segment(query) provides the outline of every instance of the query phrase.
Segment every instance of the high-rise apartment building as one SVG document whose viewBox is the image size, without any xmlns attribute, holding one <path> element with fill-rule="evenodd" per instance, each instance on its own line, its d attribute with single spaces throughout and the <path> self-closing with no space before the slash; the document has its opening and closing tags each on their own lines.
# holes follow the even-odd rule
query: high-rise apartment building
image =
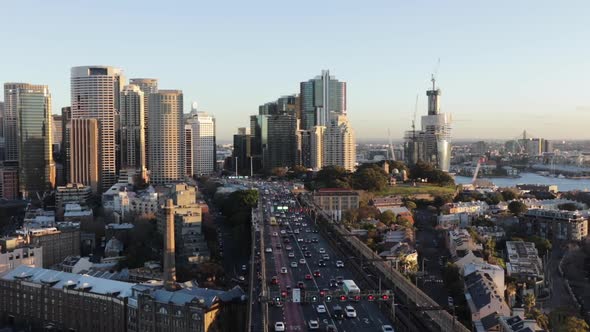
<svg viewBox="0 0 590 332">
<path fill-rule="evenodd" d="M 326 126 L 329 121 L 331 112 L 335 112 L 341 114 L 346 114 L 346 83 L 338 81 L 332 76 L 330 76 L 328 70 L 323 70 L 321 75 L 315 78 L 305 82 L 301 82 L 300 87 L 300 101 L 302 125 L 302 129 L 310 130 L 315 126 Z"/>
<path fill-rule="evenodd" d="M 314 126 L 309 132 L 308 139 L 308 143 L 307 147 L 309 150 L 309 167 L 316 171 L 320 170 L 324 165 L 323 157 L 324 155 L 324 135 L 326 130 L 326 126 Z"/>
<path fill-rule="evenodd" d="M 69 148 L 71 155 L 69 168 L 70 174 L 69 178 L 72 183 L 80 183 L 91 187 L 94 193 L 98 193 L 99 187 L 99 158 L 98 154 L 99 148 L 99 137 L 98 120 L 94 118 L 72 118 L 69 124 L 69 136 L 71 141 Z"/>
<path fill-rule="evenodd" d="M 55 166 L 52 153 L 52 132 L 51 96 L 46 85 L 35 85 L 24 83 L 6 83 L 4 87 L 5 100 L 9 113 L 16 115 L 16 146 L 19 174 L 19 196 L 27 198 L 43 192 L 52 190 L 55 184 Z"/>
<path fill-rule="evenodd" d="M 183 146 L 184 140 L 183 103 L 183 95 L 181 90 L 160 90 L 156 93 L 150 94 L 149 105 L 149 125 L 150 149 L 149 153 L 150 177 L 150 181 L 157 184 L 177 182 L 183 179 L 184 169 L 184 157 Z"/>
<path fill-rule="evenodd" d="M 146 168 L 145 153 L 145 122 L 144 107 L 145 103 L 144 94 L 138 86 L 134 85 L 126 85 L 120 95 L 120 108 L 119 112 L 120 116 L 121 144 L 121 169 L 129 169 L 142 170 Z"/>
<path fill-rule="evenodd" d="M 81 66 L 71 68 L 71 99 L 72 119 L 93 118 L 98 120 L 99 138 L 98 152 L 99 160 L 99 187 L 102 192 L 107 190 L 117 181 L 116 168 L 116 117 L 119 107 L 120 93 L 124 85 L 125 80 L 120 69 L 108 66 Z M 82 158 L 72 151 L 71 158 L 73 162 Z M 72 144 L 78 144 L 74 141 L 76 137 L 72 136 Z"/>
<path fill-rule="evenodd" d="M 149 155 L 148 157 L 149 149 L 149 128 L 148 130 L 149 122 L 149 95 L 158 91 L 158 80 L 151 78 L 130 78 L 130 84 L 138 86 L 144 94 L 144 124 L 145 140 L 144 144 L 145 148 L 145 154 L 146 166 L 149 170 Z"/>
<path fill-rule="evenodd" d="M 52 115 L 52 135 L 53 153 L 57 154 L 61 154 L 61 149 L 63 145 L 63 136 L 62 123 L 63 123 L 62 119 L 62 115 Z"/>
<path fill-rule="evenodd" d="M 5 158 L 5 147 L 4 126 L 4 102 L 0 102 L 0 161 L 3 161 Z"/>
<path fill-rule="evenodd" d="M 191 124 L 185 124 L 184 129 L 184 151 L 185 155 L 184 166 L 184 174 L 189 177 L 191 177 L 195 174 L 193 166 L 193 152 L 194 154 L 193 145 L 193 128 Z"/>
<path fill-rule="evenodd" d="M 192 126 L 192 137 L 193 174 L 198 175 L 210 174 L 214 172 L 216 160 L 215 117 L 203 112 L 198 111 L 194 106 L 186 122 Z"/>
<path fill-rule="evenodd" d="M 356 146 L 354 130 L 351 127 L 346 115 L 333 114 L 329 124 L 326 128 L 324 133 L 323 152 L 323 166 L 340 166 L 351 172 L 354 171 L 356 163 Z"/>
</svg>

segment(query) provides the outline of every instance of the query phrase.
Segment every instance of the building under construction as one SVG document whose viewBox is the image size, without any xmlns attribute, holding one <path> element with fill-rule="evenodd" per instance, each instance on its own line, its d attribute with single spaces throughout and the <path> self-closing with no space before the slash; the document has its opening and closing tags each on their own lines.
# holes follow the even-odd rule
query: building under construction
<svg viewBox="0 0 590 332">
<path fill-rule="evenodd" d="M 448 171 L 450 167 L 451 151 L 451 115 L 446 113 L 440 113 L 440 99 L 441 91 L 435 87 L 435 80 L 433 76 L 432 81 L 432 90 L 428 90 L 426 94 L 428 97 L 428 114 L 421 117 L 421 129 L 417 130 L 415 124 L 415 115 L 412 124 L 412 130 L 406 132 L 405 137 L 405 154 L 407 165 L 413 165 L 419 161 L 427 162 L 444 171 Z"/>
</svg>

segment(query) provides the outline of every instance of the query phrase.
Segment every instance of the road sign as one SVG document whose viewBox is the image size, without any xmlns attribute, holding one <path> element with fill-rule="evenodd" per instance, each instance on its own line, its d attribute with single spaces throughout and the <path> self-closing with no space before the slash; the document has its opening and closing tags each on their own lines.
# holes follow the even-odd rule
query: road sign
<svg viewBox="0 0 590 332">
<path fill-rule="evenodd" d="M 296 303 L 300 303 L 301 301 L 301 290 L 298 288 L 293 288 L 292 291 L 292 302 Z"/>
</svg>

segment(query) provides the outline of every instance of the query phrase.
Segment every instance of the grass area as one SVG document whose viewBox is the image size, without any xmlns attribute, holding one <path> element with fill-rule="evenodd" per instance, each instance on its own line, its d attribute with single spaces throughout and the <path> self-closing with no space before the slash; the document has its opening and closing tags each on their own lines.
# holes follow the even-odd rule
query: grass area
<svg viewBox="0 0 590 332">
<path fill-rule="evenodd" d="M 376 193 L 376 196 L 383 196 L 394 195 L 409 196 L 417 194 L 428 194 L 435 195 L 453 194 L 455 191 L 455 186 L 447 186 L 443 187 L 435 185 L 425 184 L 416 184 L 416 186 L 407 185 L 403 184 L 398 184 L 398 185 L 386 188 L 386 189 L 380 192 Z"/>
</svg>

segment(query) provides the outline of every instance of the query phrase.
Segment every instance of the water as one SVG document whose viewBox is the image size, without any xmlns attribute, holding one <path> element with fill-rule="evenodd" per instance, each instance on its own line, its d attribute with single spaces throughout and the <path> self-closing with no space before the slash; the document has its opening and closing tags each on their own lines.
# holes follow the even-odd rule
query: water
<svg viewBox="0 0 590 332">
<path fill-rule="evenodd" d="M 514 187 L 518 184 L 532 184 L 553 185 L 557 185 L 559 191 L 585 190 L 586 191 L 590 190 L 590 179 L 568 179 L 566 178 L 562 179 L 542 176 L 534 173 L 521 173 L 519 178 L 483 178 L 481 179 L 489 180 L 499 187 Z M 472 179 L 471 177 L 455 176 L 455 182 L 458 184 L 467 184 L 471 183 Z"/>
</svg>

